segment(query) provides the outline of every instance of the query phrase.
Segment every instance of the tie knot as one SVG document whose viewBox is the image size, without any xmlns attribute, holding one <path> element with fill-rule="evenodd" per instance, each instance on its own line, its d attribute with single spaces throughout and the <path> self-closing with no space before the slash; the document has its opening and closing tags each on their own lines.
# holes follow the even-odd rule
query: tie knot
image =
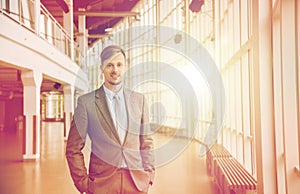
<svg viewBox="0 0 300 194">
<path fill-rule="evenodd" d="M 115 94 L 113 98 L 113 99 L 118 100 L 120 100 L 120 96 L 116 94 Z"/>
</svg>

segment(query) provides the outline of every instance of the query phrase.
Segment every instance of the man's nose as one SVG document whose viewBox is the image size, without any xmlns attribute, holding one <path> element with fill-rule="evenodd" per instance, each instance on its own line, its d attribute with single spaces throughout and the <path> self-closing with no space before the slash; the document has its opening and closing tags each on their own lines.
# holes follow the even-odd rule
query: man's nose
<svg viewBox="0 0 300 194">
<path fill-rule="evenodd" d="M 113 71 L 115 72 L 119 71 L 119 69 L 117 65 L 113 65 Z"/>
</svg>

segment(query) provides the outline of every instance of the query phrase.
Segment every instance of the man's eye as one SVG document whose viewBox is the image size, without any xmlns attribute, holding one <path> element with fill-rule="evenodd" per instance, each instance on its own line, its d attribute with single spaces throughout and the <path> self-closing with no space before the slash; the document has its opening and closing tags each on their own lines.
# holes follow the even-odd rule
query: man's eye
<svg viewBox="0 0 300 194">
<path fill-rule="evenodd" d="M 110 63 L 106 65 L 108 66 L 106 67 L 110 67 L 114 66 Z"/>
<path fill-rule="evenodd" d="M 117 66 L 120 67 L 124 65 L 122 63 L 118 63 Z"/>
</svg>

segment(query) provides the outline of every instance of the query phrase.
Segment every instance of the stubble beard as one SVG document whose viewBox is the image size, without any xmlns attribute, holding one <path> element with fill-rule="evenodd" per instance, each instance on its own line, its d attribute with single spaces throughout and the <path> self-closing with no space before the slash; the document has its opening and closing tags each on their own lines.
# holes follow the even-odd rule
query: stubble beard
<svg viewBox="0 0 300 194">
<path fill-rule="evenodd" d="M 122 82 L 122 81 L 117 82 L 113 82 L 109 81 L 108 83 L 111 85 L 116 86 L 120 85 Z"/>
<path fill-rule="evenodd" d="M 112 73 L 111 76 L 113 79 L 114 75 L 117 75 L 119 80 L 117 82 L 109 81 L 109 84 L 113 86 L 117 86 L 121 84 L 122 83 L 122 79 L 121 76 L 116 74 L 117 73 Z"/>
</svg>

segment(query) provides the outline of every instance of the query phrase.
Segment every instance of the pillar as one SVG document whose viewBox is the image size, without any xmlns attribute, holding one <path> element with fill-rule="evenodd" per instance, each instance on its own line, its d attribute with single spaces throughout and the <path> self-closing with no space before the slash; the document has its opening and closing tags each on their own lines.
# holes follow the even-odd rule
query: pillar
<svg viewBox="0 0 300 194">
<path fill-rule="evenodd" d="M 256 154 L 257 176 L 258 185 L 257 192 L 260 193 L 277 193 L 276 172 L 275 141 L 274 118 L 273 84 L 272 51 L 272 1 L 265 1 L 255 0 L 253 3 L 253 30 L 255 43 L 253 50 L 253 61 L 251 72 L 252 73 L 251 82 L 253 83 L 252 94 L 251 98 L 253 98 L 253 111 L 252 116 L 253 119 L 252 126 L 255 130 L 255 146 Z"/>
<path fill-rule="evenodd" d="M 78 39 L 79 47 L 82 54 L 85 55 L 87 53 L 87 49 L 88 43 L 87 38 L 86 21 L 86 16 L 84 15 L 79 15 L 78 18 L 78 30 L 79 34 Z M 85 9 L 81 9 L 78 11 L 85 11 Z"/>
<path fill-rule="evenodd" d="M 34 27 L 36 34 L 39 34 L 40 32 L 40 25 L 39 27 L 40 21 L 39 21 L 40 19 L 40 10 L 41 12 L 40 0 L 35 0 L 34 3 Z"/>
<path fill-rule="evenodd" d="M 0 103 L 0 133 L 4 130 L 5 124 L 5 101 L 1 100 Z"/>
<path fill-rule="evenodd" d="M 69 8 L 69 12 L 67 13 L 63 12 L 63 26 L 66 31 L 67 31 L 70 36 L 71 40 L 70 41 L 70 47 L 69 45 L 70 51 L 70 57 L 73 61 L 74 59 L 74 35 L 73 31 L 74 27 L 73 18 L 73 0 L 68 0 L 67 3 Z"/>
<path fill-rule="evenodd" d="M 64 136 L 65 140 L 67 139 L 71 124 L 72 117 L 74 112 L 74 86 L 70 85 L 65 85 L 63 89 L 64 95 Z"/>
<path fill-rule="evenodd" d="M 38 159 L 40 156 L 40 91 L 42 80 L 42 73 L 35 71 L 23 71 L 21 75 L 23 86 L 23 110 L 24 118 L 23 123 L 24 121 L 23 138 L 23 160 L 32 159 Z"/>
<path fill-rule="evenodd" d="M 222 50 L 221 44 L 220 25 L 220 1 L 213 0 L 213 12 L 214 28 L 213 26 L 214 32 L 213 31 L 215 40 L 214 43 L 215 52 L 214 54 L 215 58 L 215 62 L 219 70 L 220 68 L 221 70 L 221 58 L 220 60 L 221 52 L 221 48 Z M 219 105 L 216 108 L 216 112 L 215 116 L 216 122 L 216 126 L 220 131 L 217 131 L 217 133 L 221 133 L 216 137 L 218 137 L 217 142 L 221 144 L 223 144 L 223 134 L 220 129 L 218 127 L 222 128 L 222 119 L 224 118 L 221 118 L 223 112 L 225 112 L 224 108 L 222 108 L 226 105 L 222 104 L 226 102 L 225 95 L 224 94 L 224 99 L 222 99 L 222 96 L 218 96 L 218 100 L 215 105 Z M 218 92 L 221 92 L 221 89 L 219 88 Z M 220 86 L 223 83 L 219 83 Z"/>
<path fill-rule="evenodd" d="M 299 69 L 299 60 L 297 60 L 297 48 L 297 42 L 296 44 L 298 38 L 296 34 L 300 27 L 296 25 L 297 21 L 297 14 L 299 14 L 295 8 L 299 0 L 290 0 L 288 1 L 282 1 L 281 4 L 281 48 L 281 57 L 282 95 L 282 114 L 283 121 L 282 125 L 283 137 L 283 146 L 285 167 L 286 187 L 285 193 L 290 194 L 299 193 L 300 187 L 300 177 L 295 173 L 294 169 L 299 163 L 299 153 L 298 148 L 300 140 L 297 135 L 299 127 L 298 114 L 299 102 L 297 98 L 299 98 L 297 91 L 297 87 L 299 87 L 297 77 L 297 69 Z"/>
</svg>

